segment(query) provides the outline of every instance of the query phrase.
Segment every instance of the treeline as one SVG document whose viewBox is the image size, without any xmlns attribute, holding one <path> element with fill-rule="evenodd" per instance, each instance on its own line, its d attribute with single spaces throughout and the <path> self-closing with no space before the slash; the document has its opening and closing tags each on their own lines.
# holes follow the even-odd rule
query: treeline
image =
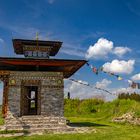
<svg viewBox="0 0 140 140">
<path fill-rule="evenodd" d="M 128 99 L 138 101 L 140 101 L 140 94 L 138 94 L 134 92 L 134 93 L 129 94 L 131 93 L 122 93 L 118 95 L 118 99 Z"/>
</svg>

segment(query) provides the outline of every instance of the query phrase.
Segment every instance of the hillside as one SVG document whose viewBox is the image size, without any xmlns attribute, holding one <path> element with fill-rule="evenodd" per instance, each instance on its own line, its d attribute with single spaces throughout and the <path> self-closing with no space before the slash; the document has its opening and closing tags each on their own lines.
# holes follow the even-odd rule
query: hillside
<svg viewBox="0 0 140 140">
<path fill-rule="evenodd" d="M 105 102 L 99 99 L 85 99 L 87 100 L 71 99 L 72 100 L 65 99 L 65 116 L 68 117 L 88 117 L 99 118 L 103 120 L 111 120 L 111 118 L 117 117 L 129 112 L 134 112 L 134 114 L 137 118 L 138 117 L 140 116 L 140 102 L 134 101 L 135 100 L 125 99 L 118 99 L 111 102 Z"/>
</svg>

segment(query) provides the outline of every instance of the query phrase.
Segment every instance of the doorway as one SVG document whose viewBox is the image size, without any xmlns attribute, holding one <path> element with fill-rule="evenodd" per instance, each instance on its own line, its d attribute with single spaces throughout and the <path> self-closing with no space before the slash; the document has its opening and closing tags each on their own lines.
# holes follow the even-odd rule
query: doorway
<svg viewBox="0 0 140 140">
<path fill-rule="evenodd" d="M 38 86 L 24 86 L 24 88 L 22 94 L 21 103 L 22 101 L 21 108 L 21 113 L 22 111 L 21 115 L 37 115 L 38 109 L 37 111 L 38 107 Z"/>
</svg>

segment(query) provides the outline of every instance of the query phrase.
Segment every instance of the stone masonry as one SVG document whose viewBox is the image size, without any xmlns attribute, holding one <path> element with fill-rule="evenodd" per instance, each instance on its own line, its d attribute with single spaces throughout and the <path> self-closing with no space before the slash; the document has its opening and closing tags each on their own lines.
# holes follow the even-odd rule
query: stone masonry
<svg viewBox="0 0 140 140">
<path fill-rule="evenodd" d="M 23 93 L 24 87 L 25 86 L 38 86 L 38 106 L 37 110 L 38 110 L 37 116 L 42 118 L 43 116 L 47 118 L 49 117 L 50 118 L 52 117 L 53 119 L 58 118 L 62 118 L 56 120 L 61 120 L 62 125 L 63 124 L 66 124 L 66 121 L 63 116 L 64 110 L 64 95 L 63 91 L 64 87 L 63 78 L 63 73 L 59 72 L 10 72 L 9 84 L 8 101 L 8 114 L 6 120 L 5 118 L 5 122 L 7 126 L 14 123 L 15 121 L 15 124 L 19 123 L 18 120 L 22 121 L 21 120 L 22 114 L 22 109 L 23 111 L 22 105 L 23 99 L 21 98 Z M 32 116 L 32 114 L 30 117 L 31 120 Z M 62 121 L 63 119 L 63 123 Z"/>
</svg>

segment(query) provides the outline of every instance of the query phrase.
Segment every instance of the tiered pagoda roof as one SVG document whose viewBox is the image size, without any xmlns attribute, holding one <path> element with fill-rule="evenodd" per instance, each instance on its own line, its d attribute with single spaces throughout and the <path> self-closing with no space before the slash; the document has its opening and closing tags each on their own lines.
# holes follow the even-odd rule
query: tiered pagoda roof
<svg viewBox="0 0 140 140">
<path fill-rule="evenodd" d="M 47 41 L 37 40 L 33 40 L 17 39 L 13 39 L 12 42 L 13 40 L 13 45 L 15 53 L 18 54 L 24 54 L 24 51 L 28 50 L 37 51 L 37 50 L 45 52 L 45 51 L 49 51 L 49 55 L 51 56 L 55 56 L 58 52 L 61 47 L 62 43 L 63 42 L 57 41 Z"/>
<path fill-rule="evenodd" d="M 29 40 L 17 39 L 13 39 L 13 44 L 14 50 L 16 54 L 24 54 L 25 56 L 25 58 L 16 58 L 0 57 L 0 70 L 9 71 L 44 71 L 59 72 L 63 72 L 64 74 L 64 78 L 68 78 L 69 77 L 76 72 L 79 68 L 83 66 L 87 61 L 83 60 L 76 60 L 58 59 L 49 59 L 49 57 L 44 58 L 46 57 L 37 56 L 41 53 L 42 54 L 45 52 L 47 52 L 49 56 L 53 56 L 56 55 L 60 48 L 62 44 L 62 42 L 56 41 L 45 41 Z M 33 54 L 32 56 L 28 56 L 29 53 Z M 38 55 L 34 57 L 34 53 Z M 28 54 L 25 54 L 25 52 L 27 53 L 28 51 Z"/>
</svg>

